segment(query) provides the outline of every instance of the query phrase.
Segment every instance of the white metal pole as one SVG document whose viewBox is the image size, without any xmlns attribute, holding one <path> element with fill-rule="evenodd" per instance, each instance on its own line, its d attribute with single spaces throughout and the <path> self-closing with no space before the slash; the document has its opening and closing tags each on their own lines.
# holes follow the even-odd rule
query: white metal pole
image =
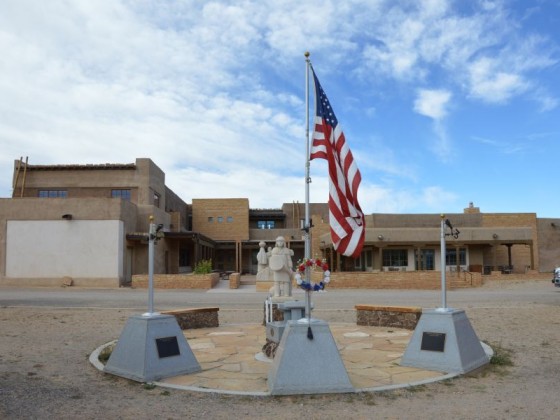
<svg viewBox="0 0 560 420">
<path fill-rule="evenodd" d="M 441 302 L 441 309 L 444 310 L 447 308 L 446 297 L 446 252 L 445 229 L 445 223 L 444 221 L 445 215 L 441 214 L 441 245 L 440 243 L 441 248 L 441 287 L 442 291 Z"/>
<path fill-rule="evenodd" d="M 154 245 L 156 230 L 155 225 L 153 222 L 153 216 L 150 216 L 149 234 L 148 251 L 148 274 L 149 278 L 148 291 L 148 311 L 147 316 L 152 316 L 154 312 L 154 287 L 153 283 L 154 267 Z"/>
</svg>

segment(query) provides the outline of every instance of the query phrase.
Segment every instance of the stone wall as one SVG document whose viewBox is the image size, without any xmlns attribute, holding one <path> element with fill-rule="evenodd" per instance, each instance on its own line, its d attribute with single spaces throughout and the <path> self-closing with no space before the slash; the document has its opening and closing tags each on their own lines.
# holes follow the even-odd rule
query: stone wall
<svg viewBox="0 0 560 420">
<path fill-rule="evenodd" d="M 219 273 L 212 273 L 208 274 L 154 274 L 154 288 L 167 289 L 211 289 L 220 281 Z M 148 288 L 148 275 L 143 274 L 141 275 L 132 275 L 132 288 Z"/>
<path fill-rule="evenodd" d="M 218 307 L 207 307 L 203 308 L 193 308 L 174 310 L 160 312 L 163 314 L 176 316 L 175 317 L 179 325 L 182 330 L 200 328 L 214 328 L 219 327 L 218 313 L 219 309 Z"/>
<path fill-rule="evenodd" d="M 422 309 L 418 307 L 404 307 L 388 306 L 366 305 L 357 305 L 355 306 L 357 317 L 357 325 L 368 326 L 374 326 L 409 329 L 414 330 L 422 313 Z"/>
<path fill-rule="evenodd" d="M 441 272 L 437 271 L 416 271 L 402 272 L 335 272 L 331 273 L 331 280 L 325 289 L 403 289 L 436 290 L 441 288 Z M 449 272 L 446 277 L 447 285 L 449 289 L 476 287 L 482 286 L 483 281 L 483 277 L 481 273 L 453 273 Z M 273 282 L 265 282 L 257 281 L 256 286 L 256 290 L 262 292 L 268 292 L 273 285 Z M 312 272 L 312 281 L 316 283 L 322 280 L 322 272 Z M 293 289 L 297 289 L 298 286 L 293 282 Z"/>
<path fill-rule="evenodd" d="M 331 274 L 331 281 L 326 288 L 330 289 L 345 288 L 368 289 L 405 289 L 436 290 L 441 288 L 441 272 L 437 271 L 397 271 L 395 272 L 336 272 Z M 482 284 L 482 273 L 447 273 L 446 278 L 448 288 L 478 287 Z M 316 282 L 320 280 L 320 275 L 315 276 L 315 272 L 312 280 Z"/>
<path fill-rule="evenodd" d="M 490 275 L 483 276 L 484 281 L 489 280 L 505 281 L 509 281 L 546 280 L 551 280 L 553 276 L 552 272 L 546 272 L 542 273 L 535 270 L 530 270 L 526 273 L 517 273 L 505 274 L 500 271 L 492 271 Z"/>
</svg>

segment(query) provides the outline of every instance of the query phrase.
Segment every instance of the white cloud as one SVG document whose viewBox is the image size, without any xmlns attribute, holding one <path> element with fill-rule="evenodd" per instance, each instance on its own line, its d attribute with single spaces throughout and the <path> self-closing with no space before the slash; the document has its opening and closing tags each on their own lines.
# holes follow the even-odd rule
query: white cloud
<svg viewBox="0 0 560 420">
<path fill-rule="evenodd" d="M 392 4 L 383 11 L 383 18 L 376 22 L 368 32 L 371 41 L 363 47 L 364 64 L 375 77 L 381 76 L 411 83 L 422 83 L 439 77 L 441 71 L 445 71 L 447 88 L 463 92 L 470 98 L 486 102 L 503 104 L 538 87 L 540 82 L 530 73 L 535 70 L 550 68 L 559 61 L 553 57 L 559 50 L 548 38 L 530 33 L 521 35 L 518 24 L 506 8 L 507 3 L 486 1 L 481 3 L 474 13 L 457 13 L 455 3 L 443 1 Z M 556 106 L 553 97 L 537 99 L 544 111 Z M 368 74 L 366 69 L 359 74 Z"/>
<path fill-rule="evenodd" d="M 488 102 L 502 103 L 508 101 L 511 97 L 524 92 L 529 88 L 529 84 L 521 75 L 509 72 L 499 71 L 499 63 L 489 58 L 482 58 L 471 65 L 469 71 L 469 80 L 471 88 L 471 94 L 476 97 Z"/>
<path fill-rule="evenodd" d="M 414 103 L 414 111 L 420 114 L 428 117 L 433 120 L 433 129 L 435 136 L 435 142 L 432 146 L 432 150 L 442 161 L 447 162 L 451 160 L 452 152 L 450 142 L 443 121 L 447 114 L 447 108 L 452 96 L 451 92 L 446 90 L 437 90 L 419 89 L 417 97 Z"/>
<path fill-rule="evenodd" d="M 452 92 L 442 89 L 436 90 L 420 89 L 417 93 L 417 98 L 414 103 L 414 108 L 415 112 L 433 119 L 438 120 L 444 119 L 447 113 L 446 108 L 452 96 Z"/>
<path fill-rule="evenodd" d="M 445 209 L 452 207 L 459 197 L 453 193 L 436 186 L 428 186 L 420 189 L 410 190 L 399 188 L 398 189 L 369 184 L 367 185 L 362 185 L 359 192 L 359 198 L 362 209 L 366 214 L 373 213 L 408 213 L 431 212 L 440 212 Z"/>
</svg>

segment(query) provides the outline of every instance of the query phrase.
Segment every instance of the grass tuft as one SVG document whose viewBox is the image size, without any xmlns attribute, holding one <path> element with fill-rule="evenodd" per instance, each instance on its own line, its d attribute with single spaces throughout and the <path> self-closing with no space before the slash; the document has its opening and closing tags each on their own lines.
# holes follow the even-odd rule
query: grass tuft
<svg viewBox="0 0 560 420">
<path fill-rule="evenodd" d="M 513 366 L 512 355 L 512 351 L 501 346 L 501 344 L 497 344 L 499 345 L 492 346 L 494 353 L 490 360 L 490 364 L 496 366 L 505 367 L 509 366 Z"/>
<path fill-rule="evenodd" d="M 109 359 L 115 346 L 116 345 L 110 345 L 106 347 L 99 353 L 98 358 L 98 360 L 105 365 Z"/>
</svg>

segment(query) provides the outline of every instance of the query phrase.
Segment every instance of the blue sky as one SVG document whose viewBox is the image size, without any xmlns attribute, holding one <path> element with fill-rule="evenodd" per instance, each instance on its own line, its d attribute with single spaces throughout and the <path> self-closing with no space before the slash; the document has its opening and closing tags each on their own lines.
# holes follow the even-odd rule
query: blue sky
<svg viewBox="0 0 560 420">
<path fill-rule="evenodd" d="M 335 111 L 363 176 L 358 198 L 365 213 L 459 213 L 472 202 L 484 212 L 535 212 L 540 217 L 560 217 L 560 199 L 556 184 L 560 144 L 560 2 L 556 0 L 464 1 L 328 0 L 180 1 L 66 0 L 3 0 L 0 20 L 0 197 L 11 197 L 13 160 L 28 157 L 30 164 L 131 163 L 138 157 L 151 157 L 166 174 L 166 183 L 188 203 L 194 198 L 247 197 L 252 208 L 279 208 L 283 202 L 305 201 L 305 51 L 310 51 L 312 63 Z M 328 198 L 327 168 L 323 161 L 311 162 L 311 202 L 326 202 Z"/>
</svg>

